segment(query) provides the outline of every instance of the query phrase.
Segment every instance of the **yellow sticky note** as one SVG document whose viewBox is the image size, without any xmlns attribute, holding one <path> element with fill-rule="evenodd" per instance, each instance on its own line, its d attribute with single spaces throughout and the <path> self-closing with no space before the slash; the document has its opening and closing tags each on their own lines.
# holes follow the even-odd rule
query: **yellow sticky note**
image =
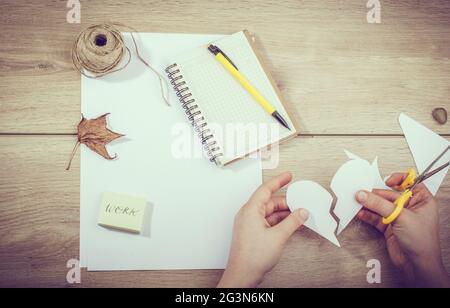
<svg viewBox="0 0 450 308">
<path fill-rule="evenodd" d="M 98 224 L 101 226 L 136 233 L 140 233 L 142 228 L 143 221 L 146 204 L 146 199 L 116 193 L 106 192 L 103 195 L 99 213 Z"/>
</svg>

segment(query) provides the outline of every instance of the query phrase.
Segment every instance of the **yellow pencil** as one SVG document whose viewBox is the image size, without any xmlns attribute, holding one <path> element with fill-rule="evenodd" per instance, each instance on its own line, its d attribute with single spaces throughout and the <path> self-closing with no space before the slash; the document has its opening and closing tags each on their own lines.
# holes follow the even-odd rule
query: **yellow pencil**
<svg viewBox="0 0 450 308">
<path fill-rule="evenodd" d="M 212 45 L 209 45 L 208 50 L 214 55 L 218 62 L 222 64 L 225 69 L 236 79 L 249 94 L 253 96 L 256 101 L 263 107 L 265 111 L 274 117 L 279 123 L 285 127 L 290 130 L 290 128 L 288 124 L 285 120 L 267 100 L 259 93 L 239 71 L 232 61 L 227 57 L 225 53 L 216 46 Z"/>
</svg>

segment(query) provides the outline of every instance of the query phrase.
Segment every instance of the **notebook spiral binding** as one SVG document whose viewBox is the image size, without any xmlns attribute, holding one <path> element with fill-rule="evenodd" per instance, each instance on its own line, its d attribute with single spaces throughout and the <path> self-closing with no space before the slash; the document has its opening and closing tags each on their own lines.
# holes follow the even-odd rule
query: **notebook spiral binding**
<svg viewBox="0 0 450 308">
<path fill-rule="evenodd" d="M 217 165 L 221 165 L 220 158 L 223 154 L 212 132 L 208 127 L 208 124 L 203 116 L 199 106 L 195 103 L 196 101 L 189 89 L 176 63 L 167 67 L 165 71 L 167 74 L 171 84 L 190 122 L 201 141 L 204 149 L 210 161 L 215 163 Z"/>
</svg>

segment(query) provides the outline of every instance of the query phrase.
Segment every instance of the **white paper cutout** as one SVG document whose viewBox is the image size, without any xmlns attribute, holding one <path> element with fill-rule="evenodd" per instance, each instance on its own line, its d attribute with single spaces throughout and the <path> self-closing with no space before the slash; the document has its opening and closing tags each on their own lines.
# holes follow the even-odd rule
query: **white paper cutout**
<svg viewBox="0 0 450 308">
<path fill-rule="evenodd" d="M 384 178 L 383 179 L 379 171 L 378 161 L 378 157 L 376 157 L 373 162 L 371 166 L 372 166 L 372 171 L 374 178 L 374 187 L 372 188 L 380 189 L 391 190 L 391 188 L 385 184 L 386 180 L 390 177 L 388 176 L 387 176 Z"/>
<path fill-rule="evenodd" d="M 406 115 L 402 113 L 399 117 L 399 122 L 404 133 L 416 164 L 417 169 L 419 173 L 423 172 L 434 159 L 441 154 L 450 143 L 447 140 Z M 425 181 L 424 183 L 432 194 L 435 195 L 442 183 L 449 169 L 448 167 Z M 438 161 L 434 167 L 438 167 L 450 161 L 450 150 Z"/>
<path fill-rule="evenodd" d="M 362 207 L 355 199 L 355 194 L 360 190 L 366 190 L 371 191 L 374 184 L 374 177 L 372 171 L 372 166 L 366 160 L 360 159 L 352 159 L 340 167 L 333 178 L 330 186 L 337 198 L 336 206 L 334 212 L 339 219 L 340 219 L 337 234 L 339 235 L 357 214 Z"/>
<path fill-rule="evenodd" d="M 346 154 L 351 160 L 342 165 L 333 178 L 330 186 L 337 198 L 336 206 L 334 212 L 340 220 L 337 234 L 339 235 L 353 219 L 361 209 L 362 207 L 355 199 L 355 194 L 360 190 L 364 190 L 371 191 L 375 188 L 380 189 L 391 189 L 386 186 L 380 174 L 378 164 L 378 160 L 377 156 L 371 164 L 367 161 L 348 151 L 344 150 Z"/>
<path fill-rule="evenodd" d="M 289 186 L 287 193 L 287 203 L 292 212 L 293 211 L 298 208 L 303 208 L 309 210 L 310 216 L 305 225 L 305 226 L 319 234 L 330 241 L 337 246 L 341 247 L 334 233 L 338 225 L 334 218 L 331 216 L 330 212 L 333 201 L 332 195 L 320 185 L 311 181 L 298 181 Z"/>
<path fill-rule="evenodd" d="M 355 199 L 355 194 L 360 190 L 365 190 L 370 191 L 375 188 L 384 189 L 390 189 L 384 184 L 378 168 L 378 159 L 375 158 L 372 164 L 352 153 L 344 150 L 347 156 L 350 160 L 343 164 L 338 170 L 332 180 L 330 186 L 336 197 L 336 205 L 332 212 L 339 218 L 339 225 L 330 212 L 333 199 L 330 193 L 318 184 L 310 181 L 302 181 L 294 183 L 289 186 L 287 193 L 287 202 L 291 210 L 301 207 L 310 211 L 313 221 L 305 223 L 306 226 L 332 242 L 339 247 L 339 243 L 334 233 L 336 226 L 338 235 L 344 230 L 357 214 L 362 207 Z"/>
<path fill-rule="evenodd" d="M 344 151 L 348 158 L 352 160 L 357 159 L 361 160 L 363 159 L 358 156 L 350 152 L 345 149 L 344 150 Z"/>
</svg>

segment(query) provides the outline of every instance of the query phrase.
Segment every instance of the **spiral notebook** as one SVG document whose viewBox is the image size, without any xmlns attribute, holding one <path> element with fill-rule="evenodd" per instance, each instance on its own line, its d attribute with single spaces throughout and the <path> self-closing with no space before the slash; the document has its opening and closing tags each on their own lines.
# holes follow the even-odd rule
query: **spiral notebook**
<svg viewBox="0 0 450 308">
<path fill-rule="evenodd" d="M 217 46 L 226 53 L 239 70 L 260 93 L 268 100 L 288 123 L 290 130 L 283 127 L 255 101 L 253 97 L 221 66 L 207 49 L 208 44 L 187 52 L 175 57 L 174 63 L 166 68 L 166 73 L 188 118 L 202 142 L 206 155 L 210 160 L 218 165 L 226 165 L 236 160 L 296 136 L 298 132 L 297 125 L 287 109 L 287 104 L 283 101 L 281 94 L 272 77 L 264 65 L 254 45 L 254 38 L 245 30 L 211 43 Z"/>
</svg>

